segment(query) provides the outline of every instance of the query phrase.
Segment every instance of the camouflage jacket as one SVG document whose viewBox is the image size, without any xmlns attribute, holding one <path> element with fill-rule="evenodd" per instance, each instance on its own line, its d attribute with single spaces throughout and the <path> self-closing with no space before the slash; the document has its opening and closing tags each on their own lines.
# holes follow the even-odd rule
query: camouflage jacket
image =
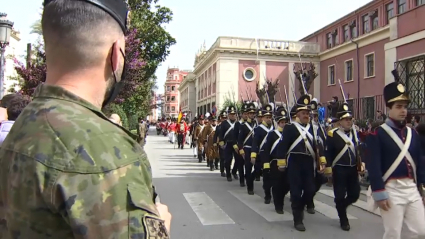
<svg viewBox="0 0 425 239">
<path fill-rule="evenodd" d="M 12 238 L 33 239 L 58 238 L 62 239 L 75 238 L 93 239 L 108 238 L 169 238 L 163 221 L 159 218 L 159 214 L 154 204 L 150 164 L 144 151 L 134 139 L 132 134 L 119 126 L 114 124 L 95 106 L 60 87 L 45 85 L 41 85 L 36 89 L 33 100 L 24 110 L 16 121 L 0 150 L 0 238 L 7 239 Z"/>
</svg>

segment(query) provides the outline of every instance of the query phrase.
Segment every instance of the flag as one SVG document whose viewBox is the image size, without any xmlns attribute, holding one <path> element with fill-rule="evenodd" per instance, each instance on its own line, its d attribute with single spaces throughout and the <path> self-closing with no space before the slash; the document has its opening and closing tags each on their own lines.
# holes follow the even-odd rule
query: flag
<svg viewBox="0 0 425 239">
<path fill-rule="evenodd" d="M 179 124 L 183 116 L 183 114 L 180 106 L 178 118 L 177 120 L 178 124 Z"/>
</svg>

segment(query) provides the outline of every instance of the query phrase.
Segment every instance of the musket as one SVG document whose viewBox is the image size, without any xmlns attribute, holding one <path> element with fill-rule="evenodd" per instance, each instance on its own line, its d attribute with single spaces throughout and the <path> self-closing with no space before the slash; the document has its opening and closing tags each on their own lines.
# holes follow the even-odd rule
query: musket
<svg viewBox="0 0 425 239">
<path fill-rule="evenodd" d="M 356 164 L 358 172 L 363 172 L 362 160 L 359 147 L 358 137 L 354 137 L 358 140 L 355 140 L 356 154 Z M 343 97 L 344 103 L 348 103 L 347 102 L 345 95 L 344 90 L 342 85 L 340 79 L 338 79 L 339 84 L 341 93 Z M 351 130 L 353 134 L 357 134 L 357 132 L 352 128 Z"/>
<path fill-rule="evenodd" d="M 250 97 L 248 92 L 248 88 L 246 86 L 245 89 L 248 100 L 249 101 L 251 102 L 252 99 Z"/>
<path fill-rule="evenodd" d="M 292 124 L 292 118 L 290 114 L 289 104 L 287 92 L 286 87 L 286 85 L 284 85 L 284 91 L 286 100 L 286 104 L 287 108 L 286 106 L 289 116 L 289 120 Z"/>
</svg>

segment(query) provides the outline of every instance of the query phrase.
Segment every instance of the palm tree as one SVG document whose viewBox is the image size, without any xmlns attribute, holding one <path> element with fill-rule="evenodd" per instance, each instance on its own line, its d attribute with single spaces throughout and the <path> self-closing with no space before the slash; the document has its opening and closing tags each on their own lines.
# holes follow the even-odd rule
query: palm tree
<svg viewBox="0 0 425 239">
<path fill-rule="evenodd" d="M 40 14 L 39 13 L 40 17 L 40 18 L 34 22 L 31 26 L 31 32 L 29 33 L 33 34 L 36 34 L 40 36 L 42 35 L 42 26 L 41 22 L 43 7 L 39 8 L 41 9 Z"/>
<path fill-rule="evenodd" d="M 42 34 L 42 32 L 41 19 L 39 19 L 35 21 L 31 26 L 31 31 L 30 33 L 32 34 L 36 34 L 41 36 Z"/>
</svg>

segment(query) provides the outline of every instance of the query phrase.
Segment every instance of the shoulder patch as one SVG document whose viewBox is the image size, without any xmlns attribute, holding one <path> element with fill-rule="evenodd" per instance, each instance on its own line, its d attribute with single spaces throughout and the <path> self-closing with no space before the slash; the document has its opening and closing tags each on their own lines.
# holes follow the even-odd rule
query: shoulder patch
<svg viewBox="0 0 425 239">
<path fill-rule="evenodd" d="M 336 128 L 329 130 L 327 133 L 327 134 L 329 137 L 333 137 L 334 132 L 339 129 L 337 128 Z"/>
<path fill-rule="evenodd" d="M 145 229 L 145 234 L 146 232 L 145 238 L 150 239 L 167 239 L 171 238 L 169 236 L 163 220 L 160 219 L 153 216 L 147 215 L 143 217 L 143 225 Z"/>
</svg>

